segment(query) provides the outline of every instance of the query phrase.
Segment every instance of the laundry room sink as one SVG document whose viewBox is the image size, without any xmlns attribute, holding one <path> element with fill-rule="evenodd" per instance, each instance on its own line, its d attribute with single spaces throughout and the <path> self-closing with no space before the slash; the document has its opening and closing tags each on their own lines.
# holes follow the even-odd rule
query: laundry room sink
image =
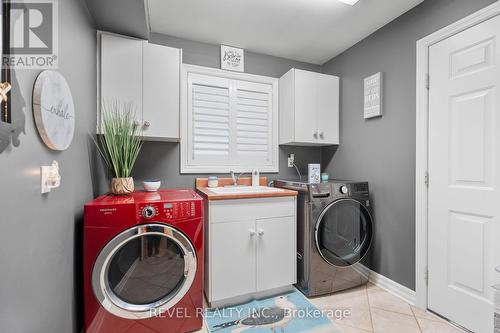
<svg viewBox="0 0 500 333">
<path fill-rule="evenodd" d="M 263 186 L 226 186 L 222 187 L 209 188 L 209 190 L 214 193 L 219 194 L 225 194 L 232 195 L 236 194 L 259 193 L 267 193 L 282 192 L 285 190 L 278 188 Z"/>
</svg>

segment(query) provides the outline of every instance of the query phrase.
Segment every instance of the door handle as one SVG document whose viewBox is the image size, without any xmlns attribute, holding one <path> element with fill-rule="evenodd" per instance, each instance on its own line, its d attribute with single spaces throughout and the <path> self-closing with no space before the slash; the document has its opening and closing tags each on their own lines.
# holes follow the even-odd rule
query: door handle
<svg viewBox="0 0 500 333">
<path fill-rule="evenodd" d="M 255 234 L 255 230 L 251 229 L 249 231 L 250 236 L 254 236 Z"/>
<path fill-rule="evenodd" d="M 259 236 L 260 236 L 264 235 L 265 231 L 263 229 L 259 229 L 258 232 Z"/>
</svg>

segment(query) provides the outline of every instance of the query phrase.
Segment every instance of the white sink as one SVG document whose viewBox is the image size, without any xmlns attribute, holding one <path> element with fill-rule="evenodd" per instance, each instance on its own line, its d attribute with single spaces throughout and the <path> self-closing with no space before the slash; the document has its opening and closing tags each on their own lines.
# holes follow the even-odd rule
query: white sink
<svg viewBox="0 0 500 333">
<path fill-rule="evenodd" d="M 271 187 L 263 186 L 224 186 L 226 187 L 221 187 L 209 188 L 210 191 L 217 194 L 236 194 L 257 193 L 261 193 L 280 192 L 284 191 L 283 189 Z"/>
</svg>

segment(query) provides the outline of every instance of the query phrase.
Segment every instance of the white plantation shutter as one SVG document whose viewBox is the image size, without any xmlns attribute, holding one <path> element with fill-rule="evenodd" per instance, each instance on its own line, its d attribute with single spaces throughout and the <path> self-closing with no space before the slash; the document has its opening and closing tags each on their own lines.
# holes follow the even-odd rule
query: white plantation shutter
<svg viewBox="0 0 500 333">
<path fill-rule="evenodd" d="M 229 80 L 215 78 L 199 75 L 192 75 L 190 87 L 190 119 L 189 123 L 190 127 L 190 160 L 192 164 L 197 164 L 202 165 L 207 163 L 224 165 L 230 161 L 230 109 Z"/>
<path fill-rule="evenodd" d="M 181 173 L 200 173 L 217 172 L 224 173 L 230 170 L 246 172 L 256 168 L 263 172 L 278 172 L 277 109 L 273 96 L 277 89 L 274 79 L 262 77 L 267 81 L 263 83 L 232 78 L 235 74 L 220 71 L 223 75 L 219 76 L 200 73 L 186 72 L 186 79 L 185 94 L 186 100 L 183 109 L 183 120 L 181 144 Z M 253 80 L 260 77 L 252 76 Z M 218 71 L 212 69 L 207 71 Z"/>
<path fill-rule="evenodd" d="M 272 119 L 272 90 L 270 85 L 237 81 L 235 94 L 236 104 L 236 155 L 238 160 L 256 164 L 261 166 L 270 164 L 272 157 Z"/>
</svg>

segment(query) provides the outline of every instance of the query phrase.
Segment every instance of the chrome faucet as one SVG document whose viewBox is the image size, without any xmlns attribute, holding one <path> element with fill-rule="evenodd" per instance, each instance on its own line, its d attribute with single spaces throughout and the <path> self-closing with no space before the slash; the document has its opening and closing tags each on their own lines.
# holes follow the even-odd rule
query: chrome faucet
<svg viewBox="0 0 500 333">
<path fill-rule="evenodd" d="M 230 170 L 230 174 L 233 182 L 233 186 L 236 186 L 237 184 L 237 178 L 234 173 L 234 171 Z"/>
<path fill-rule="evenodd" d="M 240 177 L 245 173 L 243 172 L 236 176 L 234 172 L 235 171 L 230 170 L 230 174 L 233 182 L 233 186 L 238 186 L 238 181 Z"/>
</svg>

